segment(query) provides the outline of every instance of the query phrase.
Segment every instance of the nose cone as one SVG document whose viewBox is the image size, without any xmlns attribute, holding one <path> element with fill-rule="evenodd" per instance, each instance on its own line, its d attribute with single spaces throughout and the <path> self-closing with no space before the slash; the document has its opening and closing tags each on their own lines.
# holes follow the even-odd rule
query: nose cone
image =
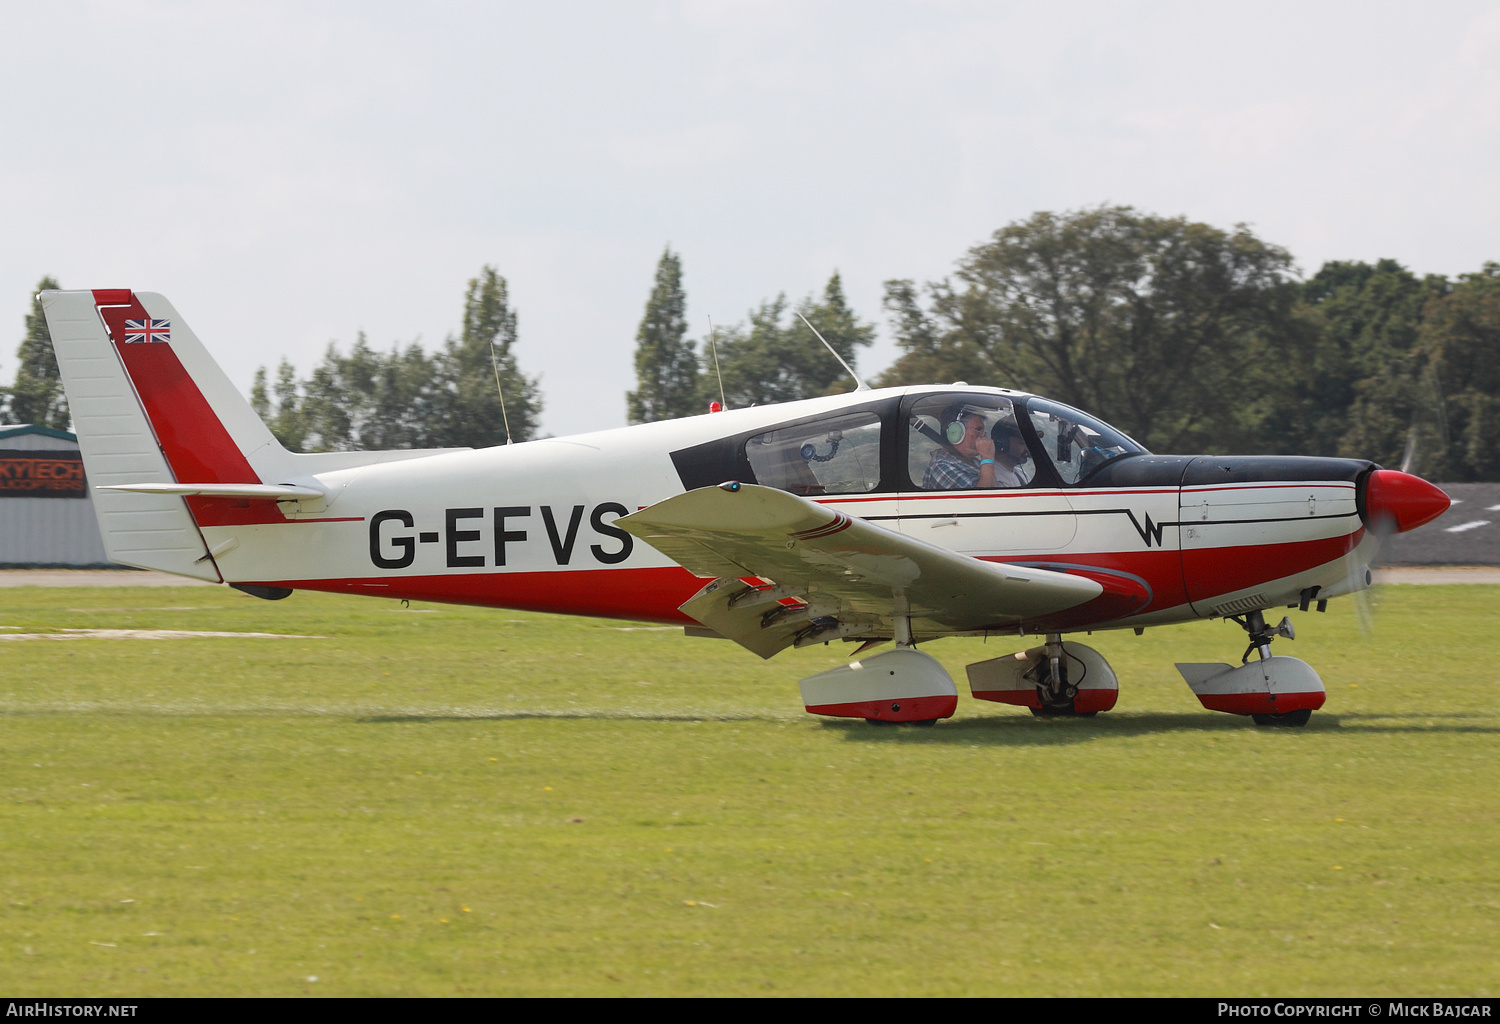
<svg viewBox="0 0 1500 1024">
<path fill-rule="evenodd" d="M 1397 533 L 1413 530 L 1437 518 L 1449 509 L 1452 501 L 1444 492 L 1429 482 L 1408 474 L 1392 470 L 1376 470 L 1369 476 L 1366 485 L 1364 518 L 1367 526 L 1378 530 L 1393 529 Z"/>
</svg>

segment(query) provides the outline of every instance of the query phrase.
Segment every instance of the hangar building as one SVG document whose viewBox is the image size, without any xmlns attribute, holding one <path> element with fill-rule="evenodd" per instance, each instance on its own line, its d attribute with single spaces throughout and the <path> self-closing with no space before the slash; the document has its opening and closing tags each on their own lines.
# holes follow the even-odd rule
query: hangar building
<svg viewBox="0 0 1500 1024">
<path fill-rule="evenodd" d="M 33 425 L 0 426 L 0 567 L 109 567 L 86 482 L 76 435 L 72 433 Z"/>
</svg>

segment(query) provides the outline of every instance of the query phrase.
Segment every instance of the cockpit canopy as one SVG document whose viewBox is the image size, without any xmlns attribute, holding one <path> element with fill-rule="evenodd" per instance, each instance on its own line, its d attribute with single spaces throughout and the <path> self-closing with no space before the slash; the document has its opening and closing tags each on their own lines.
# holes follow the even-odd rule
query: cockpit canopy
<svg viewBox="0 0 1500 1024">
<path fill-rule="evenodd" d="M 732 479 L 762 484 L 805 496 L 887 492 L 1071 486 L 1083 483 L 1105 463 L 1146 451 L 1126 435 L 1084 412 L 1044 398 L 999 392 L 953 390 L 892 397 L 698 445 L 671 454 L 685 487 L 691 489 Z"/>
</svg>

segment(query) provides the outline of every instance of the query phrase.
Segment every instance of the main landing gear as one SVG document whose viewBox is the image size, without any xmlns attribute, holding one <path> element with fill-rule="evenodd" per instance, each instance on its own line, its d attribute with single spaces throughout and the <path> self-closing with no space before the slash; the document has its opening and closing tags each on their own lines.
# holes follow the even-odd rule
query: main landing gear
<svg viewBox="0 0 1500 1024">
<path fill-rule="evenodd" d="M 1231 618 L 1249 634 L 1249 643 L 1238 667 L 1220 663 L 1178 663 L 1176 667 L 1205 708 L 1249 717 L 1259 726 L 1304 726 L 1309 721 L 1311 713 L 1325 704 L 1326 693 L 1321 679 L 1309 665 L 1299 659 L 1272 655 L 1269 646 L 1278 637 L 1294 640 L 1295 634 L 1289 619 L 1284 617 L 1276 627 L 1268 627 L 1261 609 Z M 1259 654 L 1258 661 L 1250 661 L 1251 653 Z"/>
<path fill-rule="evenodd" d="M 1076 654 L 1069 656 L 1059 634 L 1049 634 L 1041 655 L 1023 677 L 1035 683 L 1037 703 L 1029 708 L 1036 717 L 1063 717 L 1072 716 L 1091 717 L 1098 714 L 1098 709 L 1080 710 L 1076 701 L 1079 691 L 1078 685 L 1087 675 L 1087 667 Z"/>
<path fill-rule="evenodd" d="M 902 723 L 927 726 L 954 714 L 957 704 L 957 688 L 951 676 L 935 658 L 913 648 L 908 616 L 898 611 L 895 621 L 896 649 L 855 661 L 799 681 L 805 708 L 809 713 L 835 717 L 862 718 L 876 724 Z"/>
<path fill-rule="evenodd" d="M 1118 694 L 1118 681 L 1107 661 L 1095 650 L 1083 644 L 1062 640 L 1060 634 L 1048 634 L 1043 646 L 967 666 L 967 673 L 974 698 L 1028 707 L 1037 717 L 1090 717 L 1114 707 Z"/>
</svg>

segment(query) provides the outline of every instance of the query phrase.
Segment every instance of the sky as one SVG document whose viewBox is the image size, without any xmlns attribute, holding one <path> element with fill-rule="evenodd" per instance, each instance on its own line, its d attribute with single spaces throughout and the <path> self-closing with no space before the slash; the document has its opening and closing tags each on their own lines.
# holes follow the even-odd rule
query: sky
<svg viewBox="0 0 1500 1024">
<path fill-rule="evenodd" d="M 1227 228 L 1240 223 L 1291 251 L 1308 275 L 1325 260 L 1394 258 L 1419 273 L 1464 274 L 1500 256 L 1500 2 L 1023 3 L 688 0 L 521 3 L 140 3 L 1 4 L 0 144 L 0 380 L 10 381 L 33 286 L 46 273 L 70 288 L 123 287 L 165 293 L 237 384 L 247 391 L 257 367 L 288 358 L 306 375 L 331 341 L 436 345 L 458 328 L 465 284 L 488 264 L 505 276 L 519 321 L 518 362 L 542 381 L 544 433 L 564 434 L 623 425 L 636 331 L 663 247 L 680 253 L 694 338 L 784 291 L 793 300 L 818 291 L 837 269 L 856 312 L 882 329 L 858 366 L 871 376 L 897 355 L 879 306 L 885 279 L 937 280 L 998 228 L 1036 213 L 1116 203 Z"/>
</svg>

